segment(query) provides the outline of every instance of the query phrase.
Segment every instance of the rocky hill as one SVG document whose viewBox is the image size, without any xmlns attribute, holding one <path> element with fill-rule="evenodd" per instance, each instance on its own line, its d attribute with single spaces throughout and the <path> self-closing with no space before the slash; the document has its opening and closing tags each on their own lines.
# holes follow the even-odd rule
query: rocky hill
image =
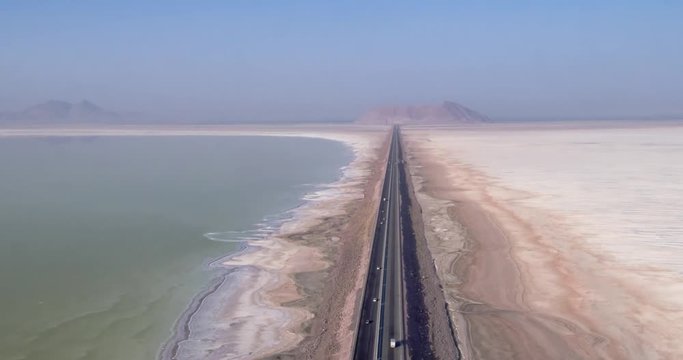
<svg viewBox="0 0 683 360">
<path fill-rule="evenodd" d="M 385 125 L 398 124 L 463 124 L 489 122 L 490 120 L 485 116 L 460 104 L 453 102 L 447 101 L 437 105 L 405 106 L 392 106 L 373 109 L 364 114 L 356 120 L 356 123 L 363 124 L 381 124 Z"/>
<path fill-rule="evenodd" d="M 76 103 L 71 103 L 64 101 L 53 100 L 32 106 L 20 112 L 0 113 L 0 120 L 4 123 L 36 123 L 40 124 L 51 123 L 68 123 L 91 122 L 110 122 L 120 120 L 120 115 L 114 112 L 105 110 L 94 104 L 86 100 Z"/>
</svg>

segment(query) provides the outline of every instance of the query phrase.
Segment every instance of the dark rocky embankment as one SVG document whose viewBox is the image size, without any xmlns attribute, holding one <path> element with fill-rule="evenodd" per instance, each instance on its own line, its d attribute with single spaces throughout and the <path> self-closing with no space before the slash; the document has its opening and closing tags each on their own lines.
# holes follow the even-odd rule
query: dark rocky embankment
<svg viewBox="0 0 683 360">
<path fill-rule="evenodd" d="M 457 344 L 454 329 L 449 317 L 447 305 L 424 234 L 424 228 L 420 207 L 415 197 L 411 179 L 406 173 L 403 151 L 399 142 L 401 208 L 404 266 L 406 284 L 407 344 L 411 359 L 460 359 L 460 353 Z"/>
</svg>

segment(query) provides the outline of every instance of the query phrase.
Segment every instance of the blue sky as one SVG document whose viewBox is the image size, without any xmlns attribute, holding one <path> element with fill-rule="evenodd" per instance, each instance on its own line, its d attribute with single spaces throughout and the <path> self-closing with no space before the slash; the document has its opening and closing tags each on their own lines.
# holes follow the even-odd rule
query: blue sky
<svg viewBox="0 0 683 360">
<path fill-rule="evenodd" d="M 367 108 L 380 104 L 426 103 L 455 100 L 497 118 L 614 116 L 621 115 L 683 114 L 683 3 L 674 1 L 377 1 L 373 2 L 281 1 L 94 1 L 0 1 L 0 110 L 15 110 L 46 99 L 89 100 L 111 109 L 149 113 L 188 120 L 316 120 L 353 118 Z"/>
</svg>

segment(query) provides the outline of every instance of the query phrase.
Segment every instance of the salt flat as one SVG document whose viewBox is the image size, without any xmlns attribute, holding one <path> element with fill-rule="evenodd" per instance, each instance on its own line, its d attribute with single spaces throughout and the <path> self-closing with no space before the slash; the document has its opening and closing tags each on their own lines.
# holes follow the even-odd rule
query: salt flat
<svg viewBox="0 0 683 360">
<path fill-rule="evenodd" d="M 614 255 L 616 259 L 634 264 L 653 265 L 683 273 L 683 201 L 683 141 L 683 128 L 657 128 L 653 129 L 612 129 L 532 131 L 487 134 L 467 133 L 454 137 L 437 135 L 432 138 L 461 161 L 483 171 L 495 182 L 511 188 L 530 192 L 535 195 L 523 201 L 527 205 L 560 213 L 570 219 L 576 232 L 591 239 L 589 245 Z"/>
<path fill-rule="evenodd" d="M 550 350 L 567 347 L 564 358 L 681 358 L 683 347 L 679 340 L 683 335 L 683 126 L 650 127 L 636 128 L 567 128 L 483 130 L 469 129 L 409 129 L 405 131 L 409 149 L 414 154 L 409 164 L 414 177 L 422 184 L 420 200 L 430 235 L 428 239 L 452 306 L 465 352 L 473 357 L 524 355 L 530 358 L 561 355 Z M 486 321 L 475 311 L 468 312 L 474 304 L 490 306 Z M 516 327 L 515 332 L 492 331 L 491 327 L 502 322 Z M 538 325 L 549 319 L 562 326 Z M 482 227 L 495 228 L 496 233 L 482 231 Z M 494 322 L 489 315 L 496 311 L 499 316 Z M 467 210 L 467 206 L 476 206 L 478 213 Z"/>
</svg>

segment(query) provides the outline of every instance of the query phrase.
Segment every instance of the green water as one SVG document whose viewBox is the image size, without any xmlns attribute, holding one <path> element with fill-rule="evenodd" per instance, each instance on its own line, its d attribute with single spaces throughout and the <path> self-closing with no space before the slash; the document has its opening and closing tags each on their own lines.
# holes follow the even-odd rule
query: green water
<svg viewBox="0 0 683 360">
<path fill-rule="evenodd" d="M 195 294 L 209 283 L 212 273 L 206 268 L 209 260 L 236 250 L 237 243 L 224 243 L 207 240 L 202 234 L 209 232 L 249 230 L 265 216 L 279 213 L 299 204 L 302 196 L 313 189 L 309 184 L 330 183 L 339 177 L 339 168 L 350 161 L 352 154 L 340 144 L 316 139 L 253 137 L 152 137 L 126 138 L 96 138 L 0 139 L 0 359 L 154 359 L 161 343 L 167 339 L 175 321 Z"/>
</svg>

